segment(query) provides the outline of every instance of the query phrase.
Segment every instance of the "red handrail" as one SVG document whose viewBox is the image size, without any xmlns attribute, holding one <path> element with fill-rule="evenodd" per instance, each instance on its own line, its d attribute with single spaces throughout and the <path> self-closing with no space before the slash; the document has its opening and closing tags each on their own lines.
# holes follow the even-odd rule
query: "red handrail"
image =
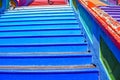
<svg viewBox="0 0 120 80">
<path fill-rule="evenodd" d="M 84 5 L 85 8 L 89 10 L 88 11 L 92 14 L 93 14 L 93 15 L 97 21 L 101 24 L 102 29 L 109 35 L 111 39 L 120 50 L 120 23 L 115 20 L 102 10 L 96 6 L 96 5 L 89 1 L 87 1 L 79 0 L 79 2 L 83 5 Z"/>
</svg>

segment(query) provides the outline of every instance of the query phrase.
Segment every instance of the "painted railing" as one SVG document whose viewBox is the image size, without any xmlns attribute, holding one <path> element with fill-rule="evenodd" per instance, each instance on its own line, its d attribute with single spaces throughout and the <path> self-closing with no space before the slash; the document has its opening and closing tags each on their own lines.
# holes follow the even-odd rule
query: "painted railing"
<svg viewBox="0 0 120 80">
<path fill-rule="evenodd" d="M 119 80 L 120 78 L 120 72 L 118 72 L 120 68 L 120 23 L 119 23 L 116 21 L 106 13 L 94 4 L 93 3 L 89 1 L 79 0 L 70 0 L 71 7 L 72 6 L 74 6 L 74 8 L 78 14 L 80 19 L 81 20 L 82 20 L 84 27 L 85 31 L 86 31 L 89 38 L 92 46 L 93 46 L 93 50 L 94 50 L 96 54 L 94 54 L 99 60 L 103 65 L 109 78 L 109 79 L 105 79 L 107 80 L 111 79 L 114 80 Z M 100 64 L 99 62 L 98 65 Z M 104 75 L 103 77 L 105 77 Z"/>
<path fill-rule="evenodd" d="M 33 2 L 35 0 L 19 0 L 18 2 L 19 6 L 27 6 Z"/>
</svg>

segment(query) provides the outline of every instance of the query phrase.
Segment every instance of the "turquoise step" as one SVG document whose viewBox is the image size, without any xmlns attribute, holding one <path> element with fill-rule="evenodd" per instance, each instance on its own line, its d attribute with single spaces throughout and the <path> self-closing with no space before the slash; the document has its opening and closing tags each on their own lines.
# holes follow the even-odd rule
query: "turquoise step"
<svg viewBox="0 0 120 80">
<path fill-rule="evenodd" d="M 29 6 L 25 6 L 21 7 L 18 7 L 13 10 L 29 10 L 42 9 L 72 9 L 72 7 L 70 6 L 59 6 L 61 7 L 57 6 L 31 6 L 33 7 Z"/>
<path fill-rule="evenodd" d="M 74 12 L 58 12 L 46 13 L 42 13 L 38 12 L 40 13 L 25 13 L 17 14 L 13 14 L 1 15 L 4 16 L 18 16 L 18 15 L 22 16 L 35 15 L 42 15 L 40 16 L 45 15 L 56 15 L 54 14 L 59 15 L 62 14 L 60 15 L 66 14 L 70 15 L 68 14 L 74 14 Z"/>
<path fill-rule="evenodd" d="M 13 10 L 9 11 L 11 10 L 7 11 L 6 12 L 6 13 L 10 13 L 17 12 L 17 13 L 22 12 L 33 12 L 36 11 L 34 12 L 41 11 L 72 11 L 74 9 L 70 8 L 62 8 L 58 9 L 60 8 L 56 9 L 52 9 L 52 8 L 47 9 L 41 8 L 37 8 L 39 9 L 23 9 L 17 10 Z"/>
<path fill-rule="evenodd" d="M 0 26 L 0 31 L 3 32 L 8 32 L 13 31 L 11 32 L 16 31 L 39 31 L 37 30 L 41 31 L 45 31 L 56 30 L 80 30 L 81 29 L 78 24 L 78 23 L 74 24 L 63 24 L 57 25 L 59 24 L 49 25 L 37 25 L 33 26 L 35 25 L 31 25 L 23 26 L 25 25 L 21 26 L 8 26 L 4 27 Z"/>
<path fill-rule="evenodd" d="M 63 12 L 63 14 L 59 13 L 60 14 L 40 14 L 32 15 L 34 14 L 22 15 L 10 15 L 6 16 L 8 15 L 4 16 L 4 15 L 0 17 L 3 18 L 13 18 L 26 17 L 35 17 L 36 16 L 43 17 L 56 16 L 67 16 L 65 15 L 70 16 L 75 16 L 75 14 L 73 13 L 64 14 Z"/>
<path fill-rule="evenodd" d="M 71 11 L 38 11 L 34 12 L 36 11 L 32 12 L 29 12 L 29 14 L 48 14 L 57 13 L 55 14 L 62 13 L 73 13 L 72 9 Z M 27 16 L 28 12 L 21 12 L 17 13 L 13 12 L 15 13 L 6 13 L 1 15 L 19 15 L 26 14 Z"/>
<path fill-rule="evenodd" d="M 47 17 L 51 18 L 62 17 L 62 18 L 67 17 L 72 17 L 70 16 L 75 17 L 75 15 L 69 15 L 65 14 L 63 15 L 59 15 L 49 16 L 51 15 L 45 16 L 38 15 L 36 16 L 37 15 L 32 16 L 32 15 L 28 17 L 29 16 L 20 17 L 19 15 L 17 18 L 21 19 L 22 18 L 37 18 L 35 17 L 39 18 L 37 17 L 44 18 L 49 18 Z M 1 19 L 13 19 L 14 18 L 15 20 L 16 17 L 8 16 L 10 17 L 1 17 Z"/>
<path fill-rule="evenodd" d="M 4 69 L 0 70 L 0 76 L 1 80 L 56 80 L 54 79 L 59 80 L 99 80 L 99 74 L 98 69 L 94 68 L 77 69 L 67 70 L 62 69 L 52 70 L 37 70 L 39 69 L 35 70 L 24 70 L 26 69 L 19 70 L 15 69 L 13 70 L 12 68 L 12 70 L 8 68 L 9 69 Z"/>
<path fill-rule="evenodd" d="M 73 8 L 69 6 L 65 7 L 56 7 L 58 6 L 52 7 L 53 6 L 45 7 L 40 6 L 36 7 L 26 6 L 22 7 L 17 7 L 13 10 L 15 11 L 20 10 L 33 10 L 37 9 L 35 10 L 40 9 L 71 9 Z M 10 11 L 14 11 L 12 10 L 7 10 Z"/>
<path fill-rule="evenodd" d="M 39 37 L 48 37 L 52 36 L 50 37 L 54 36 L 52 37 L 57 36 L 55 37 L 62 36 L 83 36 L 85 35 L 81 34 L 81 30 L 58 30 L 44 31 L 35 30 L 37 31 L 32 30 L 34 31 L 30 30 L 32 31 L 20 31 L 16 32 L 18 31 L 14 32 L 15 31 L 11 32 L 10 31 L 8 32 L 0 32 L 0 36 L 1 34 L 0 38 L 5 38 L 9 37 L 7 38 L 12 37 L 36 37 L 34 36 Z"/>
<path fill-rule="evenodd" d="M 27 65 L 25 66 L 30 65 L 47 65 L 45 66 L 50 65 L 58 65 L 56 66 L 61 65 L 81 65 L 92 64 L 92 54 L 87 52 L 79 52 L 77 53 L 73 52 L 69 53 L 65 52 L 67 53 L 61 52 L 62 53 L 58 52 L 57 52 L 55 53 L 0 53 L 0 63 L 1 63 L 0 65 Z"/>
<path fill-rule="evenodd" d="M 38 25 L 54 25 L 59 24 L 57 25 L 66 24 L 78 24 L 78 21 L 76 20 L 71 20 L 65 21 L 67 20 L 63 20 L 61 21 L 57 20 L 55 21 L 30 21 L 18 22 L 6 23 L 8 22 L 4 23 L 0 22 L 0 27 L 9 26 L 28 26 L 35 25 L 33 26 Z"/>
<path fill-rule="evenodd" d="M 30 21 L 50 21 L 63 20 L 67 20 L 65 21 L 70 20 L 76 20 L 75 16 L 64 16 L 66 17 L 62 16 L 64 17 L 51 17 L 53 18 L 49 17 L 41 17 L 43 18 L 38 17 L 34 17 L 22 18 L 6 18 L 0 19 L 0 22 L 17 22 Z"/>
</svg>

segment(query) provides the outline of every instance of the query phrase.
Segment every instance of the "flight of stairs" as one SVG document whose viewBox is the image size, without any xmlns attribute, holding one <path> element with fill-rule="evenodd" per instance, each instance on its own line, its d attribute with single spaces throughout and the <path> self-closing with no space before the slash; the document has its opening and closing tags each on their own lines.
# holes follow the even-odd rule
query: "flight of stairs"
<svg viewBox="0 0 120 80">
<path fill-rule="evenodd" d="M 119 22 L 120 22 L 120 6 L 116 6 L 118 5 L 114 6 L 100 6 L 100 8 L 106 12 L 112 17 Z"/>
<path fill-rule="evenodd" d="M 9 10 L 0 16 L 0 80 L 99 80 L 99 72 L 95 65 L 92 64 L 92 56 L 93 52 L 91 51 L 90 50 L 89 42 L 88 42 L 82 29 L 82 25 L 80 21 L 78 19 L 73 9 L 69 6 L 54 6 L 50 7 L 29 7 L 17 8 L 16 10 L 10 11 Z"/>
</svg>

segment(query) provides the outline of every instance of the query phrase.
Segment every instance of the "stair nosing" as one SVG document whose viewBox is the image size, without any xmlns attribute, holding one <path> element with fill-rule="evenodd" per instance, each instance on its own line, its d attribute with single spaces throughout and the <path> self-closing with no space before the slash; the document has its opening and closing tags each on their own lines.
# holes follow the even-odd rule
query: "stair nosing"
<svg viewBox="0 0 120 80">
<path fill-rule="evenodd" d="M 54 58 L 60 57 L 58 58 L 65 57 L 80 57 L 80 56 L 84 57 L 82 56 L 86 57 L 84 56 L 88 57 L 92 57 L 92 53 L 90 53 L 86 51 L 87 52 L 28 52 L 14 53 L 1 53 L 0 51 L 0 58 L 46 58 L 48 57 L 51 58 L 49 57 Z"/>
<path fill-rule="evenodd" d="M 73 69 L 71 70 L 78 69 L 76 70 L 81 69 L 91 69 L 96 67 L 90 64 L 87 65 L 75 65 L 63 66 L 65 65 L 56 66 L 46 65 L 48 66 L 40 65 L 30 65 L 32 66 L 28 65 L 27 66 L 23 65 L 22 66 L 20 65 L 5 65 L 7 66 L 3 65 L 5 66 L 0 66 L 0 70 L 3 69 L 3 70 L 7 69 L 14 70 L 69 70 Z"/>
</svg>

